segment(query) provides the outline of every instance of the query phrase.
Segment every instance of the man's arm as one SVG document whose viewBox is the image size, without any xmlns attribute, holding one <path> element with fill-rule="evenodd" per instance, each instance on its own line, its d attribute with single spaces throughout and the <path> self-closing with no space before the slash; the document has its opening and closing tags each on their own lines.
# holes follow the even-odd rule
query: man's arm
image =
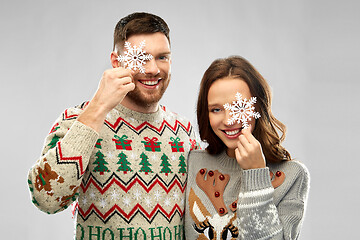
<svg viewBox="0 0 360 240">
<path fill-rule="evenodd" d="M 131 70 L 122 68 L 114 68 L 105 71 L 101 80 L 97 91 L 93 98 L 89 104 L 83 112 L 79 116 L 78 120 L 84 124 L 92 128 L 97 132 L 99 132 L 106 116 L 110 111 L 122 101 L 128 92 L 134 90 L 135 85 L 132 81 L 132 74 Z"/>
<path fill-rule="evenodd" d="M 135 86 L 132 80 L 131 70 L 120 68 L 114 68 L 105 71 L 99 85 L 98 89 L 93 98 L 83 110 L 76 108 L 67 109 L 56 122 L 46 139 L 42 154 L 40 158 L 30 170 L 28 176 L 28 182 L 33 202 L 40 210 L 50 213 L 55 213 L 68 207 L 76 198 L 77 191 L 80 185 L 82 177 L 89 163 L 91 153 L 98 138 L 98 134 L 106 116 L 113 108 L 121 102 L 128 92 L 133 90 Z"/>
<path fill-rule="evenodd" d="M 44 147 L 40 158 L 30 170 L 28 174 L 28 182 L 33 203 L 41 210 L 48 213 L 55 213 L 66 209 L 76 198 L 77 191 L 79 187 L 84 173 L 89 161 L 91 153 L 98 138 L 98 134 L 91 128 L 75 120 L 81 110 L 76 108 L 66 110 L 55 123 L 45 141 Z"/>
</svg>

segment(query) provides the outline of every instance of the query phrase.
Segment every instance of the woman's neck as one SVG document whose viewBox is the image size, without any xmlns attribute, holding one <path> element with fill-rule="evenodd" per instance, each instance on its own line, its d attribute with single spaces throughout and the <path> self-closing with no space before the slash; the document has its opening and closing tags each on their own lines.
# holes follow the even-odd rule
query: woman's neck
<svg viewBox="0 0 360 240">
<path fill-rule="evenodd" d="M 235 149 L 231 149 L 227 148 L 226 150 L 226 154 L 230 157 L 232 158 L 236 158 L 235 153 Z"/>
</svg>

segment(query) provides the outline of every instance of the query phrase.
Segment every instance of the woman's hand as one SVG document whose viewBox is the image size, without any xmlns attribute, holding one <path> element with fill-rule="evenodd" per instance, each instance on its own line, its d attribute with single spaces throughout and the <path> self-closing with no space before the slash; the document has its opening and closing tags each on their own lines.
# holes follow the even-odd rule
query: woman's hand
<svg viewBox="0 0 360 240">
<path fill-rule="evenodd" d="M 241 168 L 245 170 L 259 168 L 264 168 L 266 167 L 266 163 L 265 158 L 263 154 L 261 145 L 257 139 L 253 136 L 250 130 L 252 128 L 248 128 L 246 129 L 242 129 L 242 134 L 238 137 L 237 148 L 235 149 L 235 153 L 236 159 Z"/>
</svg>

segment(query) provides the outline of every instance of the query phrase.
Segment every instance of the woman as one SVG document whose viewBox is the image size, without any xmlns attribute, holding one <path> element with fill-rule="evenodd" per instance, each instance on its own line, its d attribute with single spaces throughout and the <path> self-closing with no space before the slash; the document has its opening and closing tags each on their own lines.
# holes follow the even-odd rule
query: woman
<svg viewBox="0 0 360 240">
<path fill-rule="evenodd" d="M 257 70 L 245 59 L 237 56 L 215 60 L 206 71 L 201 83 L 197 106 L 197 114 L 200 136 L 202 140 L 208 143 L 206 150 L 192 151 L 189 157 L 189 165 L 188 182 L 186 194 L 185 229 L 186 239 L 294 239 L 298 238 L 304 215 L 309 186 L 309 175 L 305 165 L 291 159 L 290 153 L 281 144 L 285 137 L 285 125 L 275 118 L 271 111 L 271 93 L 269 85 Z"/>
</svg>

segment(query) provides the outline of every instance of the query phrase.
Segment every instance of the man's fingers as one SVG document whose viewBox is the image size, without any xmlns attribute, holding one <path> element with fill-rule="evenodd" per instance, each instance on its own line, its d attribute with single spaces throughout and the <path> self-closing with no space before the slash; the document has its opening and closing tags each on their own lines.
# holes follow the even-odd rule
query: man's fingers
<svg viewBox="0 0 360 240">
<path fill-rule="evenodd" d="M 104 72 L 104 77 L 107 78 L 116 78 L 131 77 L 131 79 L 133 75 L 133 71 L 131 69 L 127 69 L 120 67 L 119 68 L 115 68 L 109 69 Z"/>
<path fill-rule="evenodd" d="M 124 84 L 124 88 L 128 91 L 127 92 L 133 91 L 135 88 L 135 84 L 131 82 L 132 83 L 129 83 L 125 85 Z"/>
<path fill-rule="evenodd" d="M 123 77 L 119 79 L 117 79 L 117 80 L 119 84 L 124 85 L 131 83 L 133 83 L 133 79 L 130 77 Z"/>
</svg>

